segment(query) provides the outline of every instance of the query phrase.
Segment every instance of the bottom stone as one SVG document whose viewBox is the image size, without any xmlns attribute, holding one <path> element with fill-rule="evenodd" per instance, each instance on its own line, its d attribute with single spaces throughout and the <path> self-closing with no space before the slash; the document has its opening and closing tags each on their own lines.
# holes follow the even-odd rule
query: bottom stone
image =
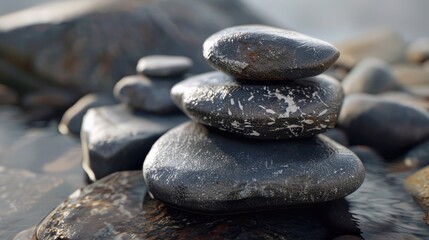
<svg viewBox="0 0 429 240">
<path fill-rule="evenodd" d="M 168 208 L 159 201 L 145 197 L 147 191 L 140 171 L 132 171 L 115 173 L 82 189 L 77 191 L 50 213 L 37 227 L 35 235 L 38 240 L 60 239 L 76 240 L 87 239 L 238 239 L 330 239 L 338 234 L 339 230 L 325 224 L 326 203 L 316 207 L 270 212 L 252 213 L 224 216 L 200 215 Z M 341 234 L 353 234 L 349 232 L 341 232 Z M 344 209 L 346 214 L 349 209 Z M 336 212 L 343 210 L 339 208 Z M 326 204 L 336 204 L 335 202 Z"/>
<path fill-rule="evenodd" d="M 192 211 L 218 214 L 265 210 L 318 203 L 345 197 L 354 191 L 362 184 L 365 174 L 364 168 L 358 157 L 349 150 L 326 137 L 320 136 L 305 139 L 273 141 L 249 139 L 230 135 L 196 123 L 189 122 L 176 127 L 165 134 L 154 144 L 145 161 L 143 171 L 146 184 L 154 197 L 170 205 Z"/>
</svg>

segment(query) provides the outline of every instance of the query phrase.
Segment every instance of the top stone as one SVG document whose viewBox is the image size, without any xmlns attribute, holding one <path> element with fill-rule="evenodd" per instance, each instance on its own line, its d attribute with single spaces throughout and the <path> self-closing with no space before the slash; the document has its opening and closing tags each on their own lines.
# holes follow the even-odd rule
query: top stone
<svg viewBox="0 0 429 240">
<path fill-rule="evenodd" d="M 206 40 L 203 46 L 203 54 L 205 58 L 212 67 L 227 73 L 239 79 L 259 81 L 267 81 L 288 80 L 313 76 L 317 75 L 327 70 L 339 57 L 339 51 L 332 45 L 326 42 L 295 32 L 267 26 L 259 25 L 245 25 L 225 29 L 214 34 Z"/>
<path fill-rule="evenodd" d="M 192 60 L 190 58 L 182 56 L 153 55 L 141 58 L 138 62 L 137 67 L 137 72 L 151 77 L 173 77 L 180 76 L 184 74 L 192 68 L 193 64 Z"/>
</svg>

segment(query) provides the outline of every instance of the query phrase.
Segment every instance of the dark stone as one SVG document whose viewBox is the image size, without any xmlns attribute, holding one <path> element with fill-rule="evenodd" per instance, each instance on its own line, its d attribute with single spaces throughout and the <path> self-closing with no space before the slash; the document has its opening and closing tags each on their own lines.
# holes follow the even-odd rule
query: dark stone
<svg viewBox="0 0 429 240">
<path fill-rule="evenodd" d="M 345 94 L 360 93 L 374 94 L 378 94 L 383 92 L 396 91 L 403 90 L 403 88 L 393 73 L 389 65 L 378 59 L 370 58 L 364 60 L 355 66 L 349 74 L 343 79 L 342 84 Z"/>
<path fill-rule="evenodd" d="M 384 156 L 388 158 L 398 156 L 414 145 L 429 137 L 429 113 L 423 109 L 381 98 L 369 95 L 361 94 L 354 94 L 346 97 L 338 120 L 338 124 L 341 128 L 345 129 L 352 145 L 365 145 L 371 147 Z"/>
<path fill-rule="evenodd" d="M 27 94 L 23 97 L 21 101 L 21 105 L 25 108 L 44 107 L 50 107 L 60 109 L 65 109 L 70 106 L 76 101 L 78 97 L 73 93 L 68 91 L 56 89 L 44 89 L 39 91 L 38 91 Z"/>
<path fill-rule="evenodd" d="M 71 107 L 65 112 L 59 124 L 59 131 L 63 134 L 67 135 L 68 134 L 79 136 L 81 129 L 83 118 L 87 111 L 92 108 L 97 107 L 117 104 L 118 102 L 112 95 L 108 94 L 95 93 L 93 94 L 89 94 L 83 97 L 79 100 Z"/>
<path fill-rule="evenodd" d="M 343 61 L 341 57 L 353 58 L 356 63 L 371 57 L 378 58 L 387 62 L 392 63 L 403 61 L 405 53 L 406 44 L 401 35 L 392 30 L 384 28 L 376 28 L 362 33 L 350 38 L 334 44 L 338 48 L 341 53 L 339 62 Z"/>
<path fill-rule="evenodd" d="M 260 25 L 245 25 L 228 28 L 218 32 L 209 37 L 204 43 L 203 48 L 203 54 L 205 58 L 212 67 L 225 72 L 239 79 L 261 81 L 288 80 L 299 78 L 311 77 L 322 73 L 328 69 L 339 57 L 339 52 L 334 46 L 326 42 L 295 32 L 283 29 Z"/>
<path fill-rule="evenodd" d="M 357 145 L 358 146 L 353 146 L 349 148 L 349 149 L 355 153 L 364 164 L 383 164 L 384 160 L 382 156 L 381 156 L 374 150 L 369 147 L 365 146 L 361 146 Z"/>
<path fill-rule="evenodd" d="M 190 58 L 182 56 L 176 56 L 156 55 L 147 56 L 142 58 L 138 61 L 137 68 L 137 72 L 150 77 L 174 77 L 183 75 L 192 68 L 193 64 L 192 60 Z"/>
<path fill-rule="evenodd" d="M 212 216 L 195 214 L 177 210 L 168 207 L 156 200 L 149 199 L 146 194 L 146 188 L 140 171 L 136 172 L 121 172 L 113 174 L 74 193 L 41 221 L 37 228 L 36 239 L 66 239 L 70 240 L 91 239 L 203 239 L 292 239 L 302 240 L 307 239 L 317 240 L 328 239 L 328 232 L 321 217 L 320 208 L 294 209 L 285 211 L 265 212 L 253 214 L 242 214 L 226 216 Z"/>
<path fill-rule="evenodd" d="M 173 100 L 183 111 L 195 121 L 226 131 L 236 133 L 248 137 L 266 139 L 283 139 L 313 136 L 335 126 L 336 121 L 342 100 L 344 96 L 340 85 L 336 80 L 324 75 L 303 79 L 291 80 L 286 83 L 273 85 L 241 84 L 226 74 L 219 72 L 211 72 L 190 78 L 176 85 L 171 92 Z"/>
<path fill-rule="evenodd" d="M 406 179 L 404 184 L 406 189 L 413 197 L 421 207 L 424 210 L 425 214 L 424 220 L 427 225 L 429 225 L 429 188 L 427 187 L 429 183 L 429 166 L 426 167 L 413 174 Z"/>
<path fill-rule="evenodd" d="M 133 112 L 125 106 L 121 105 L 115 105 L 90 109 L 85 116 L 82 127 L 81 137 L 84 153 L 83 168 L 93 182 L 94 181 L 117 171 L 141 169 L 145 157 L 154 142 L 163 134 L 171 128 L 187 120 L 186 116 L 181 114 L 165 116 L 161 116 L 147 113 L 137 112 Z"/>
<path fill-rule="evenodd" d="M 404 162 L 407 166 L 415 168 L 420 168 L 429 165 L 429 140 L 427 140 L 415 146 L 409 151 L 405 154 L 404 158 Z"/>
<path fill-rule="evenodd" d="M 413 63 L 422 63 L 428 60 L 429 58 L 429 38 L 420 38 L 410 43 L 407 49 L 406 56 L 407 56 L 407 60 Z"/>
<path fill-rule="evenodd" d="M 227 27 L 239 24 L 258 23 L 263 22 L 248 10 L 239 1 L 223 0 L 210 1 L 188 0 L 169 1 L 163 0 L 152 2 L 136 0 L 127 1 L 114 0 L 110 1 L 83 1 L 78 3 L 58 2 L 27 10 L 25 14 L 20 13 L 10 14 L 0 19 L 0 46 L 1 58 L 17 68 L 29 72 L 31 76 L 71 90 L 87 93 L 90 91 L 103 90 L 110 92 L 116 82 L 124 76 L 135 74 L 136 64 L 141 57 L 155 54 L 178 55 L 186 56 L 192 59 L 195 64 L 191 72 L 204 72 L 210 69 L 205 62 L 200 52 L 194 49 L 200 49 L 205 39 L 213 33 Z M 46 19 L 46 12 L 51 14 Z"/>
<path fill-rule="evenodd" d="M 344 130 L 338 128 L 334 128 L 329 130 L 322 134 L 344 146 L 348 146 L 349 144 L 348 136 L 347 135 Z"/>
<path fill-rule="evenodd" d="M 117 99 L 135 109 L 150 112 L 162 114 L 178 112 L 179 111 L 177 107 L 173 102 L 170 96 L 171 88 L 182 79 L 174 78 L 167 78 L 159 79 L 150 78 L 140 75 L 136 75 L 132 76 L 129 76 L 122 79 L 114 86 L 114 94 Z"/>
<path fill-rule="evenodd" d="M 197 212 L 216 213 L 232 213 L 272 209 L 318 203 L 341 198 L 355 191 L 361 184 L 364 178 L 365 172 L 362 164 L 356 156 L 350 151 L 326 137 L 320 136 L 306 139 L 290 141 L 264 141 L 251 139 L 235 138 L 218 131 L 193 122 L 188 122 L 173 129 L 164 135 L 156 142 L 147 156 L 143 168 L 143 173 L 147 186 L 154 197 L 171 205 Z"/>
<path fill-rule="evenodd" d="M 8 87 L 4 85 L 0 84 L 0 105 L 10 105 L 17 104 L 18 102 L 18 96 L 16 92 Z"/>
</svg>

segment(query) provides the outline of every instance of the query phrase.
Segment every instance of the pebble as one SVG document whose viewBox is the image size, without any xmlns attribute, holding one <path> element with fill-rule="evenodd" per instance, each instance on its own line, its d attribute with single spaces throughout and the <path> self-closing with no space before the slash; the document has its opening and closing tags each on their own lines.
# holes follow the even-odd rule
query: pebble
<svg viewBox="0 0 429 240">
<path fill-rule="evenodd" d="M 203 48 L 203 53 L 204 57 L 211 66 L 217 69 L 227 73 L 239 79 L 259 81 L 265 81 L 288 80 L 313 76 L 320 74 L 327 70 L 339 57 L 339 52 L 334 46 L 326 42 L 295 32 L 283 29 L 260 25 L 244 25 L 225 29 L 218 32 L 209 37 L 204 43 Z"/>
<path fill-rule="evenodd" d="M 92 108 L 104 106 L 113 105 L 118 103 L 111 94 L 96 93 L 92 93 L 85 96 L 80 99 L 71 107 L 64 113 L 58 127 L 60 133 L 66 135 L 70 135 L 79 136 L 80 134 L 83 118 L 87 111 Z"/>
<path fill-rule="evenodd" d="M 133 76 L 128 76 L 120 80 L 115 86 L 113 91 L 116 98 L 122 102 L 137 110 L 151 112 L 160 114 L 164 114 L 178 112 L 178 109 L 171 99 L 170 92 L 172 87 L 182 79 L 175 78 L 159 79 L 149 78 L 142 75 L 135 75 Z"/>
<path fill-rule="evenodd" d="M 424 168 L 415 173 L 408 177 L 406 179 L 404 183 L 406 189 L 413 197 L 423 209 L 425 213 L 424 221 L 429 225 L 429 188 L 427 187 L 429 183 L 429 166 L 428 166 Z"/>
<path fill-rule="evenodd" d="M 194 62 L 190 58 L 182 56 L 153 55 L 144 57 L 139 60 L 136 68 L 138 73 L 151 77 L 161 77 L 159 78 L 167 77 L 167 78 L 171 77 L 182 76 L 192 68 Z"/>
<path fill-rule="evenodd" d="M 141 169 L 145 157 L 154 142 L 163 134 L 171 128 L 187 120 L 186 116 L 179 114 L 167 116 L 162 116 L 146 113 L 138 112 L 133 112 L 125 106 L 121 105 L 114 105 L 90 109 L 85 116 L 83 122 L 81 136 L 84 154 L 83 165 L 85 171 L 93 182 L 94 181 L 117 171 Z"/>
<path fill-rule="evenodd" d="M 350 38 L 334 44 L 339 50 L 341 52 L 341 56 L 346 56 L 349 58 L 354 58 L 357 63 L 364 59 L 371 57 L 378 58 L 390 63 L 394 63 L 403 61 L 406 48 L 406 43 L 402 37 L 399 34 L 392 30 L 384 28 L 377 28 L 362 33 Z"/>
<path fill-rule="evenodd" d="M 265 141 L 250 139 L 234 138 L 219 131 L 193 122 L 187 122 L 169 131 L 156 142 L 147 156 L 143 168 L 144 179 L 152 195 L 156 198 L 173 206 L 192 211 L 218 214 L 265 210 L 318 203 L 345 197 L 354 191 L 363 183 L 365 171 L 361 162 L 351 151 L 324 136 L 292 141 Z"/>
<path fill-rule="evenodd" d="M 428 60 L 429 58 L 429 38 L 425 37 L 427 38 L 420 38 L 410 43 L 407 49 L 406 54 L 407 60 L 410 62 L 419 64 L 424 62 Z"/>
<path fill-rule="evenodd" d="M 18 94 L 13 90 L 5 85 L 0 84 L 0 105 L 13 105 L 18 103 Z"/>
<path fill-rule="evenodd" d="M 344 91 L 346 95 L 354 93 L 358 93 L 377 94 L 385 92 L 394 91 L 398 91 L 403 90 L 403 88 L 387 63 L 381 60 L 373 58 L 369 58 L 364 60 L 357 64 L 349 74 L 343 79 L 342 84 Z"/>
<path fill-rule="evenodd" d="M 363 145 L 371 147 L 384 156 L 389 158 L 398 156 L 414 145 L 429 137 L 429 114 L 425 109 L 370 95 L 360 94 L 353 94 L 345 98 L 338 120 L 339 127 L 345 129 L 352 145 Z"/>
<path fill-rule="evenodd" d="M 401 83 L 406 86 L 417 86 L 427 84 L 429 84 L 429 67 L 424 67 L 419 65 L 407 64 L 397 64 L 393 66 L 393 73 L 399 81 Z"/>
<path fill-rule="evenodd" d="M 241 84 L 226 74 L 219 72 L 212 72 L 192 77 L 176 85 L 171 91 L 172 97 L 179 108 L 195 121 L 210 126 L 229 132 L 252 138 L 269 139 L 280 139 L 309 137 L 325 131 L 335 126 L 336 121 L 343 97 L 341 85 L 336 80 L 325 75 L 296 80 L 292 80 L 280 85 Z"/>
<path fill-rule="evenodd" d="M 427 140 L 415 146 L 405 154 L 404 158 L 404 162 L 408 167 L 417 168 L 421 168 L 426 166 L 429 165 L 429 140 Z"/>
</svg>

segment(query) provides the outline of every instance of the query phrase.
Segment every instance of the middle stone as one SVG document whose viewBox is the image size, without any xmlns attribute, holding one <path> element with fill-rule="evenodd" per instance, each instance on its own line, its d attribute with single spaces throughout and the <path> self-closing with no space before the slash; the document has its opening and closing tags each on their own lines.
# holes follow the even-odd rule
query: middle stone
<svg viewBox="0 0 429 240">
<path fill-rule="evenodd" d="M 173 100 L 187 115 L 195 121 L 225 131 L 242 135 L 247 137 L 263 139 L 279 139 L 302 138 L 316 135 L 334 127 L 344 96 L 342 88 L 338 81 L 330 77 L 323 75 L 267 85 L 256 82 L 242 84 L 230 76 L 220 72 L 212 72 L 192 77 L 174 86 L 171 92 Z"/>
</svg>

